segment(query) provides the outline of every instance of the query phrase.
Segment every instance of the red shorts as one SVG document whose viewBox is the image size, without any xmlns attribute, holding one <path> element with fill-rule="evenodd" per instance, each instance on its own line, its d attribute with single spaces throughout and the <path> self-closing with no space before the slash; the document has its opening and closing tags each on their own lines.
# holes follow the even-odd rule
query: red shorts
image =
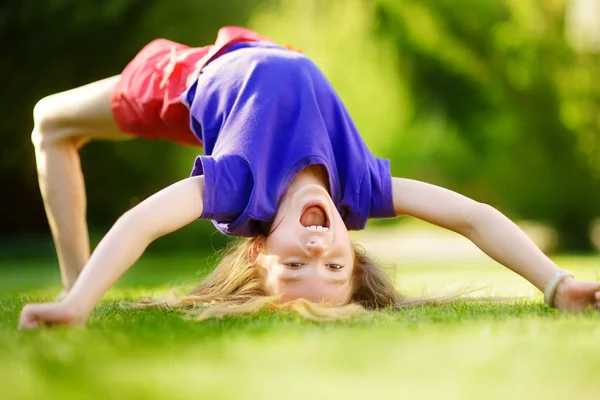
<svg viewBox="0 0 600 400">
<path fill-rule="evenodd" d="M 224 27 L 219 30 L 215 44 L 199 48 L 193 48 L 163 39 L 154 40 L 143 48 L 122 72 L 119 81 L 111 94 L 111 107 L 116 122 L 121 130 L 135 136 L 150 139 L 163 139 L 185 145 L 202 146 L 201 142 L 193 133 L 190 127 L 189 109 L 180 101 L 180 96 L 188 87 L 192 85 L 205 65 L 222 54 L 225 47 L 233 43 L 240 42 L 272 40 L 247 29 L 236 27 Z"/>
</svg>

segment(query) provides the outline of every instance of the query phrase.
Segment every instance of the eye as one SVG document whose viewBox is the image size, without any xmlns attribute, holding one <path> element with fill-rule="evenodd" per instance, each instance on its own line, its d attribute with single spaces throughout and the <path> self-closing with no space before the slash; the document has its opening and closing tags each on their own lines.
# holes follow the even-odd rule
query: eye
<svg viewBox="0 0 600 400">
<path fill-rule="evenodd" d="M 294 268 L 293 269 L 301 267 L 303 264 L 299 262 L 289 262 L 291 263 L 286 263 L 285 265 L 290 268 Z"/>
<path fill-rule="evenodd" d="M 336 264 L 329 264 L 327 265 L 329 269 L 337 271 L 337 270 L 341 270 L 343 267 L 342 265 Z"/>
</svg>

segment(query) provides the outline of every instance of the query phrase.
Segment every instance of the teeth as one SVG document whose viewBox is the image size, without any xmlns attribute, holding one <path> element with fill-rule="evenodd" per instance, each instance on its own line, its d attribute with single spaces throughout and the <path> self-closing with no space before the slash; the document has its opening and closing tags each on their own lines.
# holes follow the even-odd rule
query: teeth
<svg viewBox="0 0 600 400">
<path fill-rule="evenodd" d="M 328 231 L 328 228 L 323 226 L 319 226 L 314 225 L 307 227 L 307 229 L 315 231 L 320 231 L 324 232 Z"/>
</svg>

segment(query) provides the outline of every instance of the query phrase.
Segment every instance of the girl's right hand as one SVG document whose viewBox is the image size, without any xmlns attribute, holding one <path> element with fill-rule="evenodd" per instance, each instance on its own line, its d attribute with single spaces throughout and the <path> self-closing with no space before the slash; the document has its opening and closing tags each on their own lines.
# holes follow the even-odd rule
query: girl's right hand
<svg viewBox="0 0 600 400">
<path fill-rule="evenodd" d="M 64 301 L 59 302 L 34 304 L 28 304 L 22 309 L 18 329 L 36 329 L 43 325 L 51 326 L 56 325 L 74 326 L 84 324 L 89 316 L 77 310 L 72 306 Z"/>
</svg>

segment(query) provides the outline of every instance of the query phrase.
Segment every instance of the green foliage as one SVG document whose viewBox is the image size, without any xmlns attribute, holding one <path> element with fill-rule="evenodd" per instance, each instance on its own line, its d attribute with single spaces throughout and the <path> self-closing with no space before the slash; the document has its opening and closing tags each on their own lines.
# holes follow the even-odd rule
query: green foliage
<svg viewBox="0 0 600 400">
<path fill-rule="evenodd" d="M 12 0 L 1 4 L 0 15 L 5 16 L 0 23 L 0 41 L 3 55 L 0 64 L 0 73 L 4 78 L 0 115 L 3 122 L 0 128 L 0 183 L 11 195 L 3 196 L 0 205 L 5 212 L 0 234 L 39 231 L 47 226 L 37 187 L 33 150 L 29 139 L 32 128 L 32 109 L 37 101 L 47 95 L 119 73 L 132 54 L 123 54 L 124 44 L 133 42 L 138 14 L 153 5 L 153 1 L 127 0 L 113 3 L 109 6 L 94 1 L 19 1 Z"/>
<path fill-rule="evenodd" d="M 253 17 L 254 27 L 280 38 L 292 37 L 324 70 L 344 100 L 366 140 L 376 154 L 391 159 L 394 173 L 427 181 L 457 190 L 478 200 L 491 203 L 515 218 L 542 220 L 558 228 L 561 246 L 570 250 L 588 249 L 588 227 L 600 211 L 600 194 L 598 140 L 600 83 L 592 78 L 599 60 L 597 55 L 576 53 L 565 39 L 564 17 L 568 2 L 499 1 L 471 0 L 460 1 L 381 0 L 338 3 L 314 0 L 301 3 L 280 2 L 280 8 L 266 10 Z"/>
<path fill-rule="evenodd" d="M 33 154 L 28 137 L 32 127 L 31 111 L 36 101 L 49 94 L 118 73 L 144 44 L 158 36 L 193 45 L 211 44 L 220 25 L 245 25 L 302 50 L 322 68 L 339 93 L 375 155 L 392 159 L 393 173 L 446 186 L 493 205 L 515 218 L 544 220 L 558 229 L 563 248 L 573 250 L 589 248 L 588 228 L 600 211 L 600 141 L 599 129 L 600 84 L 597 78 L 598 53 L 577 53 L 566 39 L 564 18 L 570 3 L 566 0 L 538 1 L 435 0 L 263 1 L 226 0 L 221 2 L 186 0 L 171 2 L 128 0 L 106 3 L 66 0 L 48 2 L 11 0 L 0 5 L 0 27 L 3 54 L 0 71 L 5 78 L 0 113 L 0 185 L 16 195 L 2 197 L 0 204 L 4 212 L 0 235 L 39 232 L 47 234 L 47 225 L 38 192 Z M 89 194 L 89 223 L 103 232 L 124 210 L 157 190 L 187 175 L 198 150 L 138 140 L 127 143 L 90 144 L 81 153 Z M 178 236 L 174 242 L 195 246 L 212 228 L 204 224 L 195 234 Z"/>
<path fill-rule="evenodd" d="M 149 41 L 158 37 L 165 37 L 192 45 L 202 45 L 214 42 L 218 28 L 224 25 L 244 25 L 252 4 L 242 0 L 230 0 L 222 2 L 187 0 L 174 3 L 152 1 L 126 0 L 106 4 L 102 2 L 65 0 L 48 2 L 11 0 L 0 5 L 0 15 L 11 16 L 0 20 L 0 39 L 3 55 L 0 65 L 0 72 L 5 78 L 0 113 L 3 122 L 0 126 L 0 185 L 12 194 L 1 197 L 0 206 L 3 210 L 0 236 L 37 233 L 49 234 L 37 183 L 33 150 L 29 137 L 32 129 L 32 110 L 36 102 L 46 95 L 65 90 L 120 73 L 129 60 Z M 137 140 L 125 143 L 91 143 L 82 149 L 82 166 L 87 184 L 89 224 L 92 230 L 105 231 L 126 210 L 154 192 L 188 175 L 199 149 L 181 148 L 170 143 Z M 215 230 L 207 223 L 203 223 L 161 241 L 153 248 L 160 249 L 172 245 L 176 248 L 200 248 L 221 247 L 227 239 L 210 237 Z"/>
<path fill-rule="evenodd" d="M 515 216 L 547 221 L 558 229 L 562 245 L 571 249 L 586 248 L 589 223 L 598 215 L 600 190 L 593 146 L 583 151 L 581 142 L 598 130 L 598 125 L 582 127 L 569 122 L 568 110 L 577 109 L 589 121 L 598 109 L 599 85 L 583 78 L 565 74 L 569 69 L 583 75 L 589 74 L 597 57 L 576 54 L 565 41 L 563 24 L 566 2 L 539 3 L 510 1 L 492 3 L 476 0 L 464 1 L 459 8 L 453 1 L 379 1 L 380 30 L 383 34 L 392 36 L 402 57 L 401 73 L 411 85 L 416 112 L 416 126 L 425 126 L 421 134 L 436 137 L 426 143 L 434 164 L 433 175 L 447 185 L 505 209 Z M 587 104 L 588 108 L 573 106 L 574 97 Z M 433 126 L 427 124 L 432 115 L 443 121 Z M 450 135 L 429 131 L 428 127 L 439 130 L 441 124 Z M 424 176 L 417 163 L 417 177 Z M 419 146 L 415 139 L 410 143 Z"/>
</svg>

